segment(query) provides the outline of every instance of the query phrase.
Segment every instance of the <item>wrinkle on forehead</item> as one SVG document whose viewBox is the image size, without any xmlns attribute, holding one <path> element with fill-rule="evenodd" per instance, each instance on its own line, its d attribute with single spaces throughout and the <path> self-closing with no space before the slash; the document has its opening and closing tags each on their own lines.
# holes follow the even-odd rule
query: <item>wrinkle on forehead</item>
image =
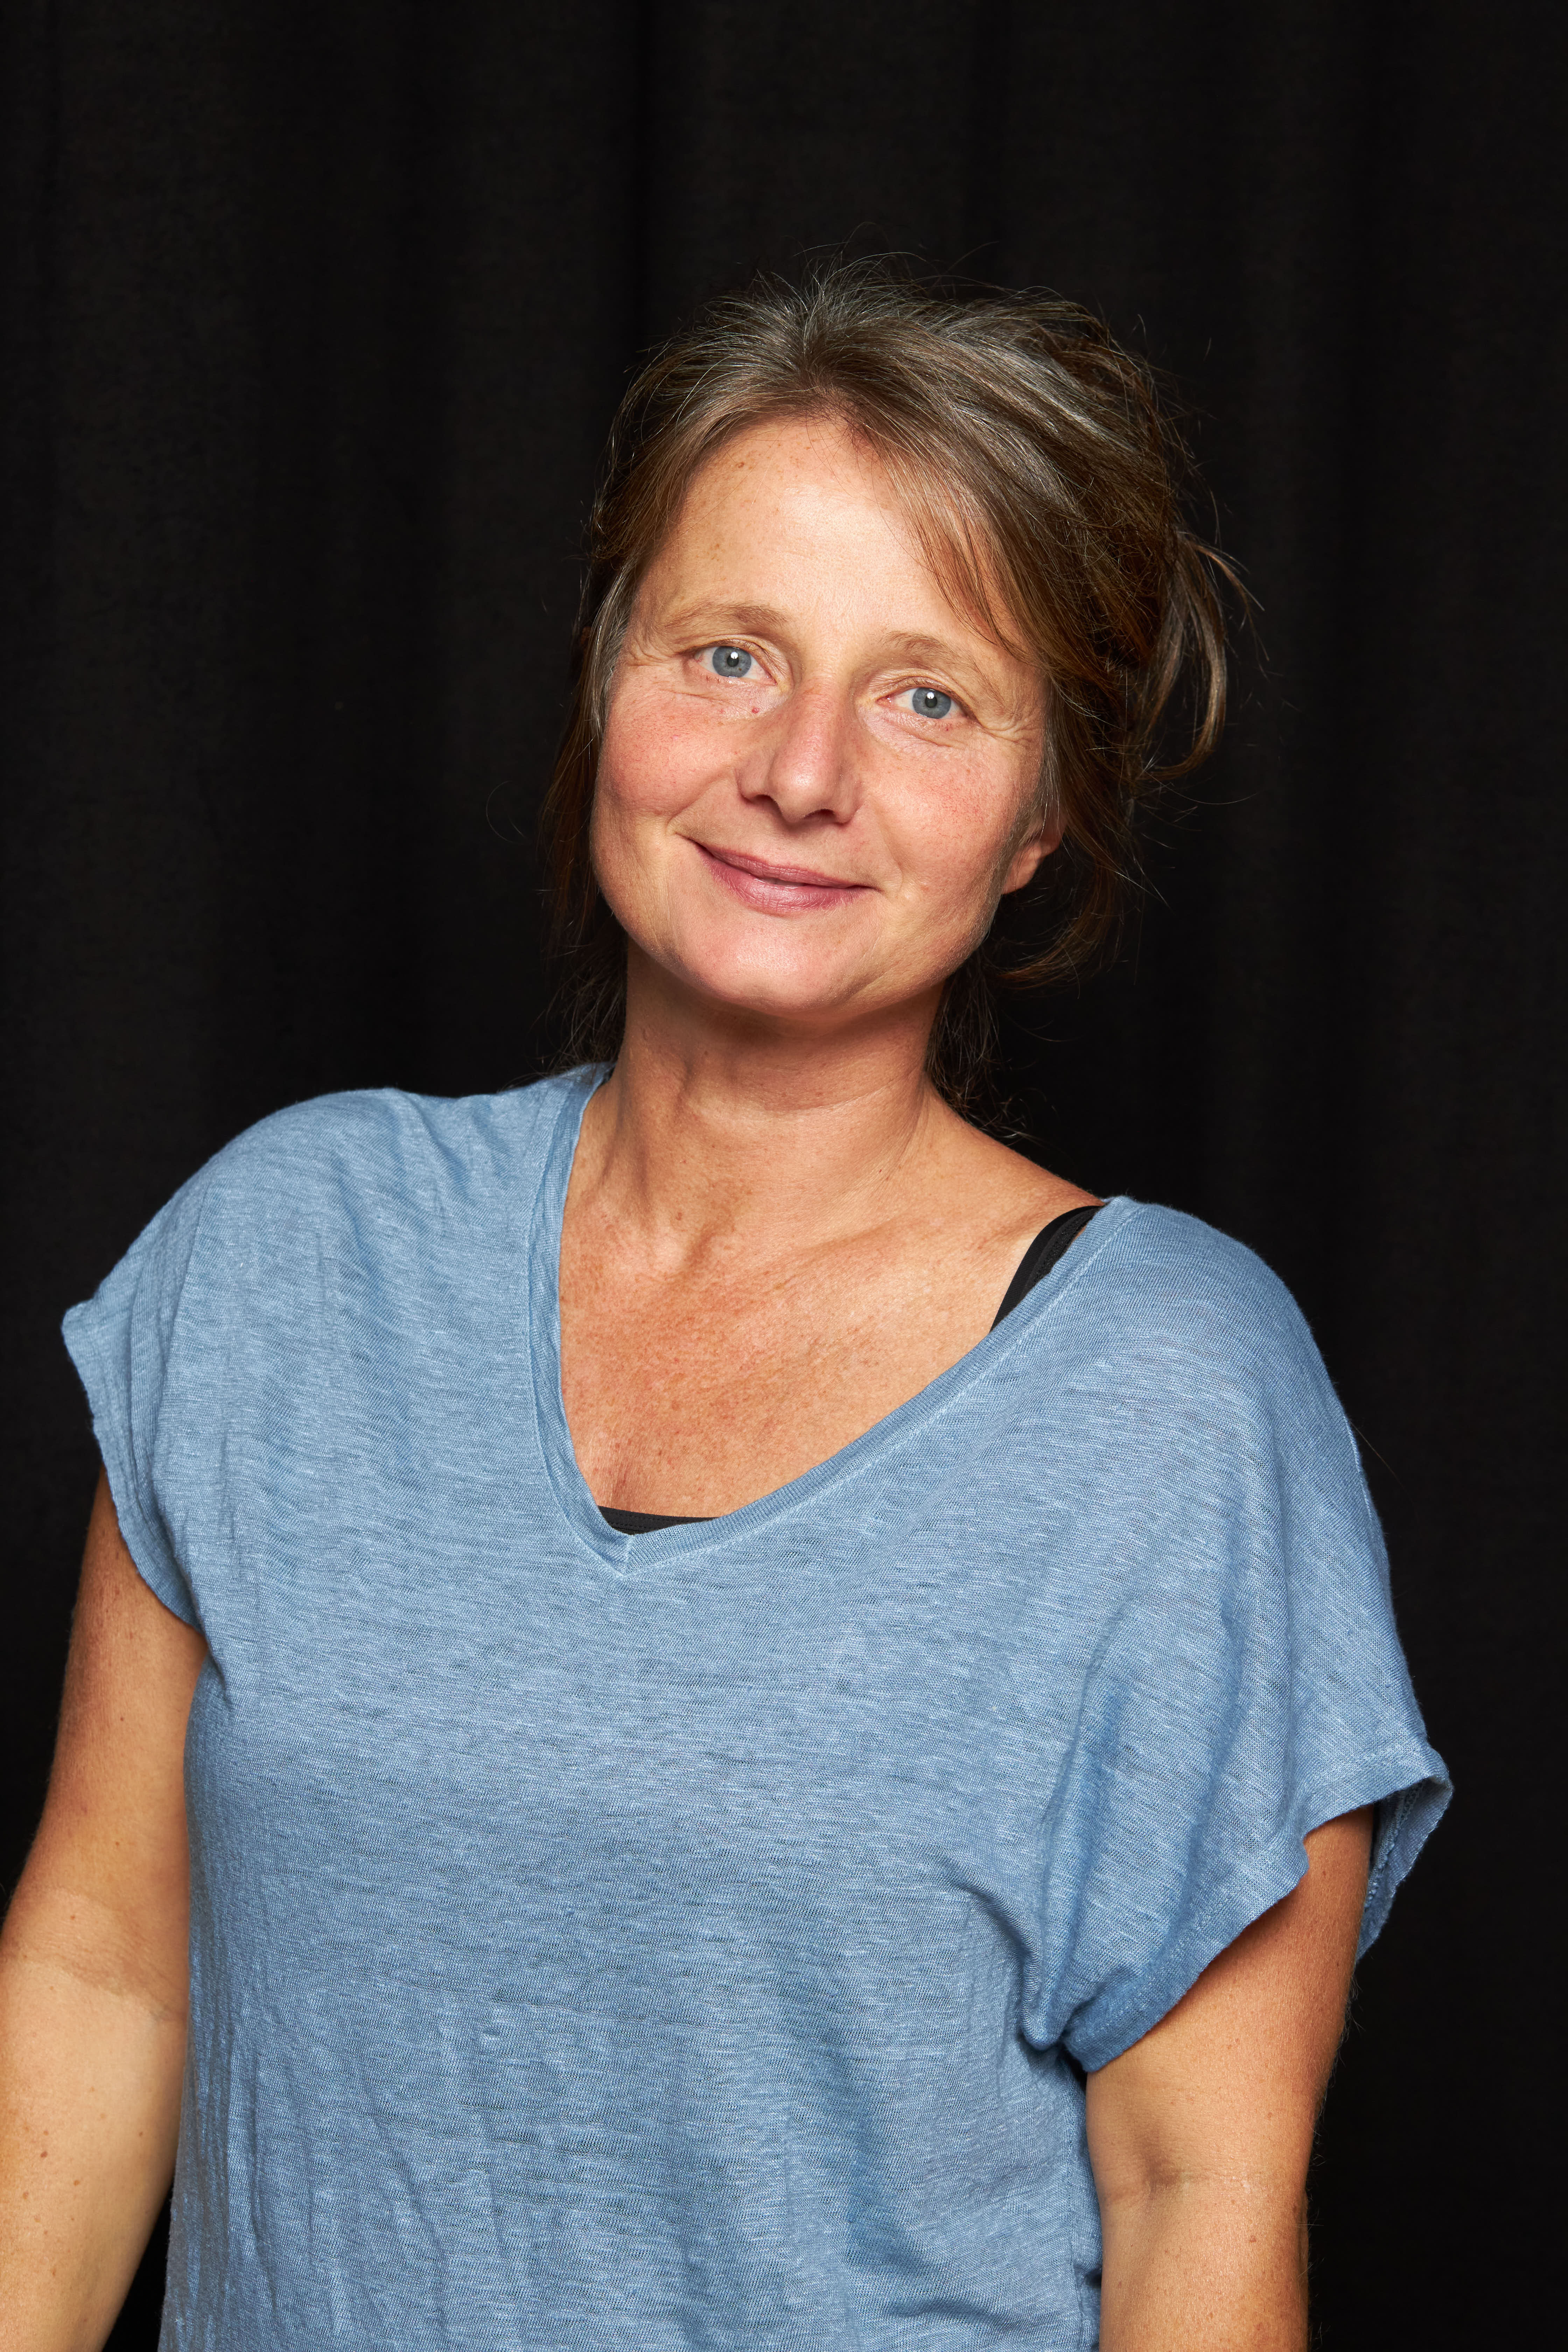
<svg viewBox="0 0 1568 2352">
<path fill-rule="evenodd" d="M 1019 625 L 1003 582 L 1001 568 L 982 521 L 958 485 L 933 481 L 926 455 L 883 443 L 860 421 L 842 411 L 833 411 L 832 421 L 839 435 L 872 463 L 887 481 L 893 504 L 913 535 L 925 563 L 951 604 L 984 636 L 1016 661 L 1038 672 L 1040 655 Z"/>
<path fill-rule="evenodd" d="M 794 427 L 827 451 L 837 446 L 862 487 L 868 468 L 886 487 L 885 527 L 916 554 L 951 611 L 974 633 L 1032 675 L 1043 697 L 1047 674 L 1040 652 L 1016 621 L 995 557 L 976 518 L 962 496 L 935 488 L 922 476 L 923 460 L 883 446 L 855 417 L 830 403 L 816 408 L 792 408 L 750 421 L 711 449 L 697 467 L 644 573 L 638 598 L 662 567 L 677 535 L 700 519 L 704 486 L 711 490 L 713 471 L 721 463 L 734 474 L 768 476 L 768 453 L 761 444 L 763 435 Z"/>
</svg>

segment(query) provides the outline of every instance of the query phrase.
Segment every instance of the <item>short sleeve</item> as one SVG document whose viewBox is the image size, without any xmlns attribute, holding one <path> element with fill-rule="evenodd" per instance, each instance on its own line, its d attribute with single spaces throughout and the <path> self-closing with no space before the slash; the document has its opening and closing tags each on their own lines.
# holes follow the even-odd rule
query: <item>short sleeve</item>
<svg viewBox="0 0 1568 2352">
<path fill-rule="evenodd" d="M 1047 1839 L 1026 2031 L 1043 2045 L 1060 2041 L 1087 2070 L 1106 2064 L 1166 2015 L 1210 1961 L 1305 1874 L 1305 1833 L 1342 1813 L 1374 1805 L 1378 1827 L 1359 1944 L 1364 1952 L 1450 1793 L 1444 1764 L 1428 1744 L 1394 1626 L 1384 1549 L 1351 1432 L 1304 1323 L 1275 1280 L 1249 1258 L 1242 1298 L 1182 1333 L 1182 1345 L 1148 1347 L 1133 1377 L 1090 1400 L 1101 1439 L 1128 1467 L 1128 1488 L 1100 1573 L 1104 1596 L 1069 1755 Z"/>
<path fill-rule="evenodd" d="M 180 1364 L 183 1307 L 212 1176 L 210 1167 L 191 1180 L 155 1217 L 89 1300 L 71 1308 L 63 1321 L 64 1339 L 86 1391 L 98 1443 L 124 1541 L 142 1577 L 163 1603 L 187 1624 L 199 1624 L 199 1612 L 178 1557 L 177 1538 L 161 1501 L 161 1471 L 171 1434 L 171 1389 L 185 1371 Z"/>
</svg>

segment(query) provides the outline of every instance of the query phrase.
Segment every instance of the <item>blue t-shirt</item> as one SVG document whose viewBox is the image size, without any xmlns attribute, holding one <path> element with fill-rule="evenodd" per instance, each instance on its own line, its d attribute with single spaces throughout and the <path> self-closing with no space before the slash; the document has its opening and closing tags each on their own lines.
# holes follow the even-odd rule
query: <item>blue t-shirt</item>
<svg viewBox="0 0 1568 2352">
<path fill-rule="evenodd" d="M 384 1091 L 308 1103 L 242 1136 L 181 1191 L 68 1327 L 130 1550 L 150 1587 L 207 1641 L 185 1748 L 193 1878 L 192 2005 L 163 2344 L 188 2352 L 353 2346 L 539 2352 L 1091 2347 L 1097 2340 L 1100 2234 L 1080 2082 L 1152 2028 L 1215 1956 L 1301 1875 L 1303 1832 L 1348 1809 L 1382 1802 L 1363 1945 L 1446 1801 L 1394 1631 L 1384 1554 L 1346 1420 L 1290 1297 L 1247 1251 L 1174 1212 L 1114 1200 L 1016 1313 L 929 1387 L 824 1465 L 733 1515 L 629 1538 L 605 1525 L 574 1463 L 559 1384 L 557 1272 L 564 1192 L 591 1072 L 454 1103 Z"/>
</svg>

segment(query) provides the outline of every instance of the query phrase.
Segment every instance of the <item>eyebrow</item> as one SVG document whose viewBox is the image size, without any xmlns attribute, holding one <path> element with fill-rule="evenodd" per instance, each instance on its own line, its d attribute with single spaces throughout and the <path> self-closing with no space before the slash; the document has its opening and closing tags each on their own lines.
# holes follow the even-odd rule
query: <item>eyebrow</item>
<svg viewBox="0 0 1568 2352">
<path fill-rule="evenodd" d="M 973 673 L 973 665 L 959 648 L 940 638 L 921 634 L 893 632 L 887 642 L 907 658 L 914 662 L 928 661 L 943 666 L 957 663 Z"/>
<path fill-rule="evenodd" d="M 761 604 L 728 604 L 717 599 L 700 599 L 665 616 L 661 625 L 673 635 L 681 636 L 714 625 L 731 624 L 738 631 L 762 635 L 778 633 L 785 625 L 785 615 L 774 608 Z"/>
</svg>

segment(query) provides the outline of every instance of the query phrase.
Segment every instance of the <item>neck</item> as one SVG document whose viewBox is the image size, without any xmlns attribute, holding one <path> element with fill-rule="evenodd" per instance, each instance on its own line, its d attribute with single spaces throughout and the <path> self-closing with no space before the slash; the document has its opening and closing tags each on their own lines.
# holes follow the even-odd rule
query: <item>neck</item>
<svg viewBox="0 0 1568 2352">
<path fill-rule="evenodd" d="M 938 993 L 821 1031 L 693 1002 L 633 947 L 629 960 L 626 1038 L 614 1074 L 590 1104 L 573 1179 L 574 1193 L 684 1254 L 711 1240 L 766 1226 L 774 1236 L 822 1236 L 897 1213 L 906 1192 L 930 1181 L 931 1164 L 963 1125 L 931 1087 L 924 1063 Z"/>
</svg>

